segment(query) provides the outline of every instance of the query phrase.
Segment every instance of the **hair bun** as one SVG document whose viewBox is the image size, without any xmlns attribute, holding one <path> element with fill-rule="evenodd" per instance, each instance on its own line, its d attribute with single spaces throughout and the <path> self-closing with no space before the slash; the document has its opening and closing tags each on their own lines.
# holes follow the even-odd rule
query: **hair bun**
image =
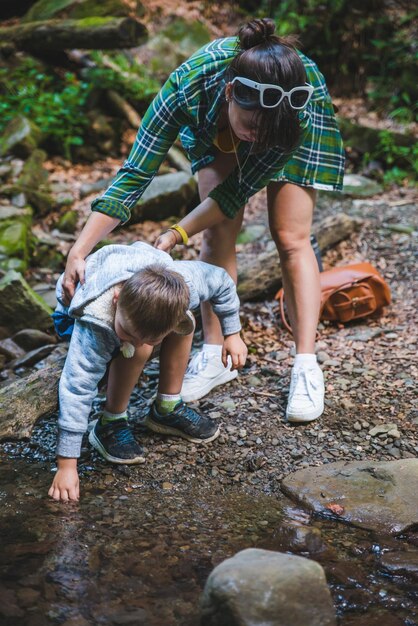
<svg viewBox="0 0 418 626">
<path fill-rule="evenodd" d="M 241 27 L 238 34 L 241 48 L 247 50 L 265 42 L 274 34 L 276 27 L 275 22 L 269 18 L 263 18 L 261 19 L 254 19 Z"/>
</svg>

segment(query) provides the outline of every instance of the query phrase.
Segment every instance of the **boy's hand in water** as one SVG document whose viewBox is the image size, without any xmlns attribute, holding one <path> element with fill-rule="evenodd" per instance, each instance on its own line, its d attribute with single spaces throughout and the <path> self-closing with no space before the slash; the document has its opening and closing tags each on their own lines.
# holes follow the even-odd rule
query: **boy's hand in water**
<svg viewBox="0 0 418 626">
<path fill-rule="evenodd" d="M 57 462 L 58 468 L 51 486 L 47 494 L 56 501 L 66 502 L 79 500 L 79 479 L 77 469 L 77 459 L 73 458 L 67 458 L 59 457 Z"/>
<path fill-rule="evenodd" d="M 232 363 L 231 370 L 233 370 L 242 368 L 245 364 L 248 351 L 245 344 L 240 337 L 239 332 L 225 337 L 222 350 L 222 362 L 225 368 L 227 365 L 227 359 L 230 355 Z"/>
</svg>

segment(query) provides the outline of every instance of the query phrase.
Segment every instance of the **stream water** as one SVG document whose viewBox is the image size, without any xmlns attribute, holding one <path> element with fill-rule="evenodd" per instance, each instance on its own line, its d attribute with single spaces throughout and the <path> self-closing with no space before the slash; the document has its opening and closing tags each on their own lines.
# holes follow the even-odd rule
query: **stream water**
<svg viewBox="0 0 418 626">
<path fill-rule="evenodd" d="M 71 626 L 102 625 L 199 626 L 199 598 L 208 574 L 219 562 L 248 546 L 291 552 L 310 557 L 320 562 L 325 569 L 337 610 L 339 626 L 413 626 L 418 624 L 418 594 L 416 582 L 411 578 L 388 576 L 380 565 L 381 555 L 387 551 L 418 551 L 416 546 L 401 539 L 377 538 L 371 533 L 343 525 L 332 520 L 315 520 L 284 497 L 245 494 L 237 489 L 222 490 L 214 481 L 197 484 L 191 480 L 189 486 L 179 489 L 171 485 L 163 489 L 159 483 L 144 485 L 112 483 L 92 468 L 84 468 L 83 497 L 79 505 L 56 504 L 45 497 L 51 478 L 49 462 L 9 456 L 6 446 L 2 453 L 0 467 L 0 509 L 1 545 L 0 626 L 46 626 L 53 623 Z"/>
</svg>

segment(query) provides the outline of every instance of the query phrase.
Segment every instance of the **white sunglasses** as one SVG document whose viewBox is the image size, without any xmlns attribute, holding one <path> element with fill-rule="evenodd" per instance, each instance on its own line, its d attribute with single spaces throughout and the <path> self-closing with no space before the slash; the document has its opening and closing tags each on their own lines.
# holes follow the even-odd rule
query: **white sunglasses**
<svg viewBox="0 0 418 626">
<path fill-rule="evenodd" d="M 283 100 L 286 96 L 291 107 L 297 111 L 306 107 L 315 88 L 307 83 L 303 86 L 297 86 L 287 92 L 283 90 L 280 86 L 269 84 L 258 83 L 249 79 L 242 77 L 235 77 L 230 84 L 233 85 L 238 82 L 247 87 L 253 88 L 259 92 L 259 102 L 261 107 L 269 109 L 277 107 Z M 244 97 L 237 95 L 234 90 L 233 94 L 237 104 L 245 108 L 254 108 L 253 103 Z"/>
</svg>

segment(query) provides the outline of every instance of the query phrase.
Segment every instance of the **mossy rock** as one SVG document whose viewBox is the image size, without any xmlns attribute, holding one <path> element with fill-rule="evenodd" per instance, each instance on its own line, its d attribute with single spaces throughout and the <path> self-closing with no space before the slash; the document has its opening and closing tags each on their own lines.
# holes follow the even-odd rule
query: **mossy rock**
<svg viewBox="0 0 418 626">
<path fill-rule="evenodd" d="M 30 227 L 32 219 L 32 212 L 29 208 L 19 209 L 11 206 L 9 207 L 0 207 L 0 267 L 5 270 L 12 269 L 19 269 L 19 271 L 24 271 L 28 265 L 30 253 L 31 239 L 32 239 Z"/>
<path fill-rule="evenodd" d="M 47 183 L 48 177 L 48 171 L 42 168 L 47 156 L 43 150 L 35 149 L 26 162 L 20 175 L 12 189 L 18 193 L 23 192 L 26 196 L 31 206 L 41 215 L 47 214 L 54 206 L 55 202 L 50 193 L 49 187 Z"/>
<path fill-rule="evenodd" d="M 134 13 L 138 16 L 144 15 L 144 9 L 141 3 L 137 0 L 135 4 L 135 7 L 131 8 L 133 3 L 130 3 L 131 7 L 120 0 L 39 0 L 26 14 L 22 21 L 25 22 L 48 20 L 54 18 L 62 18 L 81 19 L 87 17 L 122 17 L 130 15 Z"/>
<path fill-rule="evenodd" d="M 41 131 L 35 124 L 23 116 L 18 115 L 9 122 L 0 137 L 0 158 L 8 154 L 12 154 L 20 158 L 27 158 L 37 146 L 41 138 Z"/>
<path fill-rule="evenodd" d="M 202 23 L 196 21 L 192 22 L 181 19 L 176 19 L 169 26 L 162 30 L 145 45 L 146 48 L 150 53 L 151 58 L 149 64 L 151 70 L 156 73 L 162 76 L 166 76 L 173 70 L 188 58 L 198 49 L 210 41 L 211 37 L 210 33 Z"/>
<path fill-rule="evenodd" d="M 57 227 L 59 231 L 64 233 L 73 234 L 76 230 L 78 218 L 78 213 L 75 211 L 68 211 L 62 215 L 59 220 Z"/>
<path fill-rule="evenodd" d="M 0 326 L 6 326 L 11 334 L 17 332 L 25 328 L 32 328 L 46 331 L 52 329 L 52 322 L 51 317 L 52 311 L 48 305 L 31 288 L 20 273 L 13 271 L 8 271 L 0 281 Z"/>
</svg>

